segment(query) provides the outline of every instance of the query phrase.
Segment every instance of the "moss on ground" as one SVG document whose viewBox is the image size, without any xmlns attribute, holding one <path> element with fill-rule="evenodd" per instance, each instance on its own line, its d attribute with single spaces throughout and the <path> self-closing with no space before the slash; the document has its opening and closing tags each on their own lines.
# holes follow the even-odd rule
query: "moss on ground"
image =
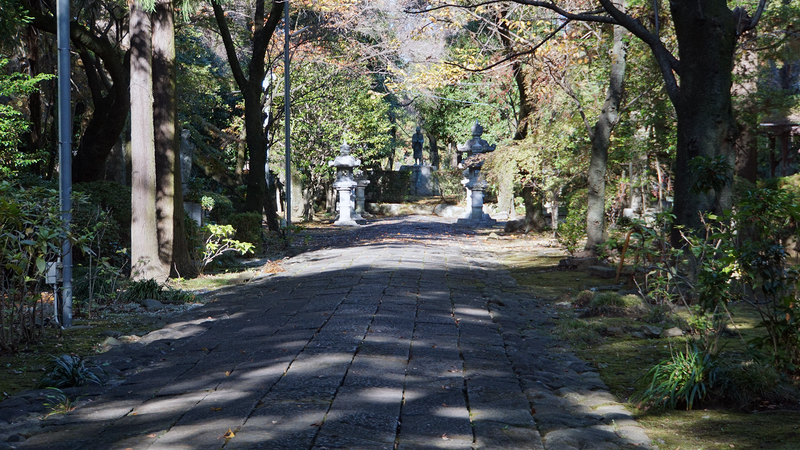
<svg viewBox="0 0 800 450">
<path fill-rule="evenodd" d="M 0 394 L 3 399 L 23 390 L 34 389 L 45 372 L 45 367 L 53 357 L 63 354 L 74 354 L 86 357 L 100 352 L 103 341 L 108 337 L 100 334 L 107 330 L 113 330 L 126 335 L 134 334 L 143 335 L 157 328 L 157 320 L 151 317 L 130 314 L 110 313 L 102 314 L 98 318 L 74 320 L 73 327 L 67 330 L 60 330 L 53 328 L 47 328 L 41 343 L 29 346 L 16 354 L 0 354 Z"/>
<path fill-rule="evenodd" d="M 758 449 L 787 450 L 800 448 L 800 411 L 778 411 L 780 405 L 764 405 L 763 412 L 748 413 L 717 407 L 713 409 L 678 410 L 636 409 L 636 405 L 628 404 L 641 424 L 660 450 L 723 450 Z M 620 401 L 627 402 L 634 392 L 641 377 L 658 362 L 671 356 L 671 352 L 684 349 L 686 339 L 682 337 L 666 339 L 640 339 L 631 336 L 629 331 L 647 325 L 667 328 L 674 325 L 674 321 L 652 324 L 633 317 L 594 317 L 582 319 L 570 319 L 568 314 L 559 314 L 562 318 L 554 331 L 564 337 L 579 357 L 594 364 L 609 389 Z M 555 270 L 560 256 L 538 256 L 536 252 L 529 251 L 504 255 L 504 262 L 519 283 L 535 296 L 548 300 L 558 299 L 565 301 L 574 297 L 587 288 L 611 284 L 611 280 L 596 279 L 580 272 Z M 758 313 L 739 304 L 730 308 L 736 326 L 729 325 L 725 334 L 720 338 L 721 356 L 744 357 L 746 346 L 739 332 L 745 340 L 765 332 L 756 326 L 759 322 Z M 688 319 L 689 313 L 680 309 L 677 321 Z"/>
</svg>

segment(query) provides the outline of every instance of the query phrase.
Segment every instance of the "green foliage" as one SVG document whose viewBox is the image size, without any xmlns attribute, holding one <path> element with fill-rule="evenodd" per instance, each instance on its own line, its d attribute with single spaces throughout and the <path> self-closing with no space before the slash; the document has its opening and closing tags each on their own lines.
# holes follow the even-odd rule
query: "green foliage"
<svg viewBox="0 0 800 450">
<path fill-rule="evenodd" d="M 192 219 L 188 213 L 184 211 L 184 224 L 188 248 L 190 253 L 190 257 L 194 260 L 198 260 L 200 257 L 199 253 L 203 246 L 203 240 L 202 231 L 199 225 Z"/>
<path fill-rule="evenodd" d="M 737 407 L 744 408 L 765 401 L 780 403 L 788 401 L 795 401 L 800 397 L 798 391 L 787 378 L 774 365 L 767 361 L 747 359 L 742 359 L 721 361 L 718 366 L 717 381 L 713 393 L 718 398 L 733 402 Z"/>
<path fill-rule="evenodd" d="M 466 192 L 461 182 L 464 177 L 461 169 L 449 169 L 441 168 L 434 173 L 434 178 L 436 185 L 438 185 L 442 196 L 448 198 L 456 198 L 459 203 L 466 199 Z"/>
<path fill-rule="evenodd" d="M 732 180 L 732 167 L 726 160 L 724 154 L 717 157 L 695 156 L 689 163 L 690 168 L 695 178 L 695 183 L 691 188 L 696 193 L 701 193 L 710 190 L 719 191 Z"/>
<path fill-rule="evenodd" d="M 200 265 L 200 273 L 202 274 L 207 266 L 220 256 L 227 252 L 236 251 L 243 255 L 253 252 L 254 246 L 252 243 L 242 242 L 232 239 L 235 234 L 235 229 L 230 225 L 218 225 L 210 224 L 203 227 L 203 231 L 207 234 L 207 236 Z"/>
<path fill-rule="evenodd" d="M 614 291 L 602 291 L 594 294 L 588 302 L 587 309 L 584 315 L 588 317 L 597 316 L 637 316 L 643 314 L 648 310 L 639 296 L 630 294 L 623 296 Z M 580 301 L 586 301 L 584 296 L 579 295 Z"/>
<path fill-rule="evenodd" d="M 263 242 L 262 233 L 262 217 L 260 213 L 252 212 L 246 212 L 244 213 L 236 213 L 232 214 L 227 217 L 227 223 L 231 225 L 236 231 L 233 237 L 236 241 L 249 242 L 257 245 Z"/>
<path fill-rule="evenodd" d="M 293 89 L 292 94 L 292 166 L 301 176 L 304 189 L 313 192 L 321 192 L 324 186 L 332 181 L 335 169 L 327 165 L 339 152 L 340 145 L 344 140 L 351 148 L 351 154 L 360 160 L 363 168 L 380 166 L 380 161 L 395 150 L 389 136 L 389 104 L 377 90 L 377 84 L 371 76 L 341 69 L 338 62 L 330 63 L 323 57 L 317 61 L 305 61 L 291 71 Z M 274 137 L 270 153 L 270 167 L 285 168 L 282 134 Z M 282 110 L 283 98 L 275 97 L 275 109 Z M 282 93 L 282 86 L 276 82 L 271 88 Z"/>
<path fill-rule="evenodd" d="M 129 243 L 131 216 L 131 187 L 114 182 L 108 181 L 93 181 L 95 182 L 77 183 L 73 186 L 73 191 L 86 195 L 88 198 L 88 202 L 93 208 L 98 207 L 110 214 L 119 230 L 120 243 L 120 247 L 128 247 Z"/>
<path fill-rule="evenodd" d="M 32 153 L 21 152 L 18 147 L 22 144 L 22 137 L 29 127 L 29 122 L 21 111 L 21 101 L 23 97 L 37 90 L 37 84 L 44 80 L 54 78 L 53 74 L 39 74 L 33 78 L 21 73 L 15 73 L 11 75 L 0 74 L 0 97 L 8 97 L 12 100 L 8 102 L 0 102 L 0 176 L 5 178 L 15 174 L 18 169 L 43 161 L 46 155 L 42 150 Z M 0 59 L 0 71 L 8 64 L 8 59 Z"/>
<path fill-rule="evenodd" d="M 557 232 L 557 238 L 560 244 L 572 255 L 583 247 L 582 245 L 586 235 L 586 214 L 587 208 L 585 203 L 581 204 L 572 203 L 570 206 L 564 223 L 559 224 Z"/>
<path fill-rule="evenodd" d="M 696 403 L 703 400 L 714 385 L 717 378 L 717 369 L 714 360 L 710 354 L 702 352 L 695 346 L 689 347 L 688 342 L 685 351 L 679 352 L 672 352 L 672 357 L 662 361 L 648 371 L 643 378 L 644 389 L 639 391 L 634 397 L 643 403 L 657 407 L 668 407 L 673 409 L 683 404 L 690 411 Z"/>
<path fill-rule="evenodd" d="M 61 255 L 61 243 L 67 237 L 62 224 L 58 203 L 58 192 L 40 187 L 25 188 L 0 180 L 0 268 L 0 322 L 0 350 L 15 351 L 20 344 L 37 341 L 41 337 L 44 319 L 42 298 L 40 294 L 44 287 L 42 282 L 49 263 L 55 262 Z"/>
<path fill-rule="evenodd" d="M 120 297 L 120 301 L 125 302 L 139 302 L 148 299 L 152 299 L 170 303 L 183 303 L 193 301 L 195 297 L 193 294 L 164 285 L 160 284 L 153 279 L 132 281 L 126 286 L 124 291 Z"/>
<path fill-rule="evenodd" d="M 88 384 L 92 384 L 103 385 L 102 381 L 96 372 L 103 372 L 100 367 L 86 360 L 82 356 L 64 354 L 53 358 L 46 368 L 46 374 L 39 383 L 38 387 L 52 387 L 59 388 L 84 386 Z"/>
<path fill-rule="evenodd" d="M 230 120 L 230 115 L 235 105 L 233 94 L 234 80 L 230 77 L 227 62 L 211 49 L 203 35 L 203 28 L 192 26 L 176 27 L 177 91 L 181 107 L 179 111 L 181 122 L 185 123 L 201 119 L 222 125 Z"/>
<path fill-rule="evenodd" d="M 207 212 L 209 220 L 214 223 L 225 223 L 229 215 L 233 214 L 235 210 L 232 201 L 227 197 L 221 194 L 213 192 L 203 192 L 200 198 L 200 203 L 203 209 Z"/>
<path fill-rule="evenodd" d="M 411 178 L 411 172 L 385 171 L 375 170 L 370 173 L 369 178 L 372 181 L 365 187 L 365 197 L 368 201 L 390 203 L 402 203 L 409 194 Z"/>
<path fill-rule="evenodd" d="M 130 302 L 141 301 L 147 299 L 157 299 L 161 296 L 162 287 L 155 279 L 149 279 L 145 280 L 136 280 L 129 283 L 120 299 L 125 302 Z"/>
</svg>

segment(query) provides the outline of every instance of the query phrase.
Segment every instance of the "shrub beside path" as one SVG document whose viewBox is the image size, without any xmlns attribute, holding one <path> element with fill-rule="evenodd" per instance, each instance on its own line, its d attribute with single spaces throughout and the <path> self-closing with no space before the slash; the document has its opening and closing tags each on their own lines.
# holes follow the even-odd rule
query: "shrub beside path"
<svg viewBox="0 0 800 450">
<path fill-rule="evenodd" d="M 249 284 L 219 292 L 214 302 L 184 314 L 165 328 L 149 333 L 139 343 L 122 346 L 94 358 L 116 379 L 105 386 L 69 390 L 72 395 L 84 394 L 74 412 L 41 420 L 2 420 L 6 404 L 34 404 L 39 392 L 26 393 L 0 404 L 0 448 L 39 449 L 461 449 L 486 448 L 551 450 L 649 448 L 650 440 L 621 404 L 617 403 L 591 366 L 562 349 L 550 336 L 552 313 L 544 304 L 518 288 L 510 274 L 482 248 L 483 242 L 471 230 L 455 227 L 450 221 L 426 215 L 378 221 L 341 235 L 337 245 L 298 255 L 284 262 L 285 271 L 252 280 Z"/>
</svg>

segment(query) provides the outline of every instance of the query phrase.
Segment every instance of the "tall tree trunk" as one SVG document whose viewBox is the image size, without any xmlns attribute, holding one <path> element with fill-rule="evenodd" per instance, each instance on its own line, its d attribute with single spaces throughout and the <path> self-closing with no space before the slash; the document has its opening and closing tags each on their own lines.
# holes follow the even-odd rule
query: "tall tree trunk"
<svg viewBox="0 0 800 450">
<path fill-rule="evenodd" d="M 675 223 L 691 230 L 701 230 L 703 226 L 700 215 L 703 211 L 719 213 L 731 207 L 732 199 L 730 181 L 718 191 L 701 192 L 696 189 L 698 177 L 690 168 L 690 163 L 695 157 L 722 158 L 729 167 L 729 177 L 735 164 L 735 142 L 739 133 L 733 114 L 731 97 L 733 58 L 737 38 L 734 14 L 728 8 L 726 0 L 676 0 L 670 4 L 679 46 L 680 64 L 680 93 L 673 101 L 677 115 L 677 147 L 675 167 L 674 207 Z M 679 230 L 674 228 L 671 236 L 672 244 L 678 248 L 684 245 Z"/>
<path fill-rule="evenodd" d="M 595 253 L 598 245 L 602 244 L 605 240 L 605 179 L 607 166 L 610 135 L 618 120 L 619 114 L 619 108 L 624 90 L 624 82 L 626 66 L 626 44 L 627 32 L 622 26 L 613 26 L 613 41 L 611 55 L 611 67 L 609 79 L 609 86 L 602 110 L 592 133 L 592 147 L 588 175 L 587 230 L 587 241 L 585 249 Z M 625 2 L 623 0 L 616 5 L 621 11 L 625 12 Z"/>
<path fill-rule="evenodd" d="M 93 66 L 100 63 L 92 59 L 93 67 L 87 67 L 87 59 L 82 57 L 88 80 L 94 80 L 92 94 L 93 112 L 80 138 L 73 165 L 73 178 L 75 182 L 82 182 L 95 181 L 101 179 L 104 165 L 113 147 L 117 142 L 126 125 L 128 114 L 127 106 L 130 102 L 129 80 L 127 76 L 118 79 L 108 86 L 108 92 L 103 95 L 100 89 L 101 84 L 98 72 L 105 69 Z"/>
<path fill-rule="evenodd" d="M 131 273 L 134 280 L 156 279 L 158 281 L 165 281 L 169 274 L 162 269 L 159 258 L 156 222 L 156 184 L 153 118 L 153 110 L 151 54 L 151 39 L 152 29 L 149 15 L 143 10 L 140 1 L 134 1 L 130 8 L 131 61 L 131 103 L 132 188 L 131 209 Z"/>
<path fill-rule="evenodd" d="M 234 78 L 243 95 L 245 103 L 245 126 L 247 149 L 250 160 L 250 168 L 246 183 L 247 188 L 245 206 L 246 211 L 263 212 L 266 217 L 269 230 L 280 231 L 277 213 L 277 205 L 274 191 L 268 192 L 266 180 L 266 140 L 263 122 L 261 98 L 263 94 L 262 85 L 266 72 L 264 62 L 268 44 L 279 22 L 283 12 L 283 2 L 273 1 L 269 14 L 265 17 L 265 0 L 255 0 L 253 32 L 251 36 L 252 56 L 246 75 L 239 61 L 224 11 L 217 1 L 211 1 L 215 17 Z M 270 121 L 268 127 L 275 123 Z"/>
<path fill-rule="evenodd" d="M 154 128 L 156 164 L 156 200 L 159 258 L 163 269 L 175 276 L 195 276 L 196 272 L 189 255 L 185 231 L 180 163 L 179 137 L 177 131 L 176 75 L 174 27 L 174 14 L 171 0 L 161 0 L 155 6 L 152 31 L 153 59 Z"/>
<path fill-rule="evenodd" d="M 41 94 L 39 89 L 32 92 L 29 96 L 29 104 L 30 121 L 28 145 L 27 151 L 32 154 L 40 152 L 43 146 L 42 131 L 42 107 Z M 39 68 L 39 32 L 31 25 L 26 26 L 26 32 L 28 51 L 27 58 L 28 62 L 29 76 L 34 77 L 40 73 Z M 41 162 L 37 164 L 37 171 L 41 175 L 44 170 Z M 39 9 L 39 1 L 33 0 L 31 5 Z"/>
</svg>

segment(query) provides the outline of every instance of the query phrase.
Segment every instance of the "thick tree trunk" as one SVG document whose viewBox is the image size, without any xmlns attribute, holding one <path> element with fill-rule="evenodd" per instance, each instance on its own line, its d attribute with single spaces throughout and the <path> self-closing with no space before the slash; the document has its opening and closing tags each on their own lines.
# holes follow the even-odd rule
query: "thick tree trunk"
<svg viewBox="0 0 800 450">
<path fill-rule="evenodd" d="M 619 108 L 624 90 L 624 82 L 626 66 L 626 45 L 625 40 L 628 34 L 623 27 L 615 26 L 613 32 L 613 41 L 611 55 L 611 66 L 608 89 L 602 110 L 592 133 L 592 146 L 588 177 L 587 227 L 587 241 L 585 249 L 595 253 L 598 245 L 605 241 L 605 179 L 607 166 L 610 135 L 619 117 Z M 624 12 L 625 5 L 623 0 L 618 6 Z"/>
<path fill-rule="evenodd" d="M 266 140 L 263 125 L 260 98 L 260 84 L 250 83 L 249 89 L 245 94 L 245 119 L 246 139 L 249 156 L 250 167 L 246 182 L 247 189 L 246 193 L 245 210 L 250 211 L 261 212 L 265 215 L 268 226 L 271 231 L 280 231 L 277 213 L 277 204 L 274 190 L 269 190 L 266 181 L 267 170 L 266 147 Z"/>
<path fill-rule="evenodd" d="M 117 142 L 126 125 L 128 114 L 128 106 L 130 101 L 128 80 L 126 76 L 124 82 L 116 81 L 105 96 L 93 97 L 94 110 L 81 137 L 73 164 L 73 178 L 75 182 L 86 182 L 99 180 L 102 175 L 104 165 L 113 147 Z"/>
<path fill-rule="evenodd" d="M 141 3 L 137 1 L 131 5 L 130 14 L 131 58 L 131 135 L 132 157 L 131 242 L 131 275 L 134 280 L 156 279 L 158 281 L 165 281 L 169 274 L 162 269 L 159 258 L 156 222 L 156 189 L 153 114 L 151 51 L 151 38 L 152 30 L 149 15 L 143 11 Z"/>
<path fill-rule="evenodd" d="M 157 2 L 153 16 L 153 68 L 154 124 L 156 164 L 156 201 L 159 257 L 163 269 L 175 276 L 196 276 L 196 271 L 189 255 L 185 231 L 180 163 L 179 137 L 177 131 L 176 72 L 174 28 L 174 14 L 171 0 Z"/>
<path fill-rule="evenodd" d="M 277 205 L 274 191 L 268 193 L 266 178 L 266 140 L 263 122 L 261 98 L 265 69 L 264 61 L 268 43 L 283 13 L 283 2 L 274 1 L 268 14 L 265 19 L 265 0 L 256 0 L 254 12 L 254 25 L 251 41 L 253 54 L 246 76 L 240 64 L 224 12 L 218 2 L 211 2 L 234 78 L 244 97 L 245 105 L 245 129 L 250 168 L 246 183 L 246 194 L 245 207 L 246 211 L 262 212 L 266 217 L 269 230 L 280 231 L 277 213 Z"/>
<path fill-rule="evenodd" d="M 93 113 L 82 135 L 78 141 L 77 152 L 73 160 L 73 179 L 75 183 L 100 179 L 104 163 L 125 127 L 129 110 L 129 70 L 124 52 L 104 35 L 98 35 L 74 21 L 70 25 L 70 41 L 81 52 L 81 56 L 92 93 Z M 31 25 L 38 29 L 52 34 L 56 34 L 56 18 L 41 11 L 36 1 L 23 3 L 26 8 L 26 13 L 32 18 Z M 87 63 L 86 57 L 90 57 L 92 61 Z M 104 89 L 107 94 L 101 94 Z"/>
<path fill-rule="evenodd" d="M 544 230 L 546 223 L 544 216 L 542 212 L 543 206 L 542 196 L 537 193 L 530 185 L 522 188 L 522 196 L 526 212 L 525 221 L 525 227 L 526 231 L 534 231 L 539 232 Z"/>
<path fill-rule="evenodd" d="M 729 168 L 729 177 L 735 164 L 735 143 L 738 133 L 733 113 L 731 98 L 733 56 L 737 39 L 733 12 L 729 10 L 725 0 L 678 0 L 670 3 L 679 47 L 680 63 L 680 92 L 674 103 L 677 115 L 677 148 L 675 166 L 675 185 L 673 210 L 676 225 L 683 226 L 690 230 L 702 230 L 701 214 L 705 212 L 720 212 L 731 207 L 732 199 L 730 181 L 718 191 L 699 192 L 696 187 L 699 175 L 690 169 L 690 163 L 695 157 L 723 158 Z M 671 236 L 672 244 L 678 248 L 684 245 L 678 228 L 674 228 Z"/>
</svg>

